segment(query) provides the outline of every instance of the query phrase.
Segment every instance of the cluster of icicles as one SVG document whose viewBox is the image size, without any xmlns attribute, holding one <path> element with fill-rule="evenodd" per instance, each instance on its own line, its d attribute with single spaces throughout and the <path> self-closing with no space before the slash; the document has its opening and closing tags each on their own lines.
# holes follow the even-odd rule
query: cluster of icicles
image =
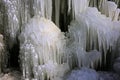
<svg viewBox="0 0 120 80">
<path fill-rule="evenodd" d="M 6 36 L 9 36 L 7 40 L 11 40 L 9 44 L 10 49 L 16 41 L 16 37 L 17 37 L 19 32 L 20 50 L 20 61 L 24 79 L 27 80 L 64 80 L 63 78 L 66 73 L 75 67 L 81 68 L 82 67 L 89 67 L 93 68 L 97 67 L 98 63 L 100 66 L 101 64 L 106 62 L 106 57 L 108 49 L 109 50 L 113 51 L 112 50 L 116 43 L 119 37 L 120 31 L 120 20 L 119 22 L 120 16 L 119 17 L 120 11 L 120 9 L 118 9 L 116 4 L 113 2 L 105 0 L 101 0 L 99 1 L 99 5 L 95 5 L 96 0 L 68 0 L 68 14 L 72 14 L 73 19 L 68 27 L 68 32 L 66 32 L 66 37 L 60 30 L 51 20 L 52 16 L 52 0 L 4 0 L 5 5 L 6 7 L 8 22 L 8 26 L 6 26 L 5 30 L 6 32 Z M 55 0 L 55 13 L 55 22 L 59 27 L 59 22 L 60 0 Z M 93 7 L 88 7 L 88 5 L 92 6 Z M 31 6 L 30 3 L 34 3 Z"/>
</svg>

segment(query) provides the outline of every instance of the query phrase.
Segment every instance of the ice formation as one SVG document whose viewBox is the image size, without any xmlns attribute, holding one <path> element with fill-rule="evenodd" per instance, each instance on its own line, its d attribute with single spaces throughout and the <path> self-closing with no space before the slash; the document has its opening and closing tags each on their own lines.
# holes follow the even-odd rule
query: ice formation
<svg viewBox="0 0 120 80">
<path fill-rule="evenodd" d="M 38 80 L 55 80 L 59 80 L 58 78 L 63 76 L 65 72 L 69 69 L 69 66 L 67 64 L 66 56 L 65 52 L 66 46 L 65 36 L 64 35 L 56 25 L 49 20 L 44 19 L 39 16 L 36 16 L 30 20 L 25 26 L 22 30 L 22 31 L 19 38 L 20 42 L 20 59 L 21 59 L 23 75 L 26 80 L 28 79 L 29 80 L 33 79 Z"/>
<path fill-rule="evenodd" d="M 117 5 L 113 2 L 106 1 L 105 3 L 109 4 L 108 5 L 109 6 L 105 7 L 106 5 L 104 5 L 104 9 L 105 8 L 107 8 L 109 13 L 108 17 L 103 14 L 100 13 L 97 8 L 93 7 L 88 7 L 87 4 L 88 4 L 87 0 L 86 0 L 83 2 L 87 5 L 81 7 L 85 7 L 83 8 L 79 7 L 75 5 L 72 6 L 73 10 L 73 13 L 75 13 L 75 18 L 71 23 L 69 26 L 68 37 L 69 37 L 68 46 L 70 50 L 69 49 L 69 54 L 72 58 L 73 59 L 78 59 L 78 63 L 81 63 L 79 64 L 73 64 L 72 66 L 76 65 L 80 67 L 83 66 L 87 67 L 91 67 L 91 63 L 90 65 L 87 56 L 89 51 L 93 50 L 97 50 L 102 54 L 100 55 L 95 54 L 99 57 L 93 57 L 99 59 L 96 59 L 96 63 L 92 62 L 93 66 L 92 67 L 96 67 L 97 63 L 100 63 L 101 65 L 101 62 L 106 63 L 106 59 L 107 51 L 114 47 L 115 43 L 119 37 L 119 33 L 120 31 L 118 30 L 120 26 L 119 25 L 118 17 L 119 11 L 114 15 L 112 14 L 116 12 L 115 10 L 119 10 L 117 9 Z M 71 2 L 77 4 L 77 1 L 73 0 L 75 2 Z M 73 61 L 71 62 L 75 63 L 77 62 Z M 86 64 L 88 65 L 83 65 Z M 83 4 L 82 2 L 81 4 Z M 73 16 L 74 18 L 74 15 Z M 103 56 L 105 57 L 102 57 Z M 104 61 L 101 61 L 102 60 Z"/>
</svg>

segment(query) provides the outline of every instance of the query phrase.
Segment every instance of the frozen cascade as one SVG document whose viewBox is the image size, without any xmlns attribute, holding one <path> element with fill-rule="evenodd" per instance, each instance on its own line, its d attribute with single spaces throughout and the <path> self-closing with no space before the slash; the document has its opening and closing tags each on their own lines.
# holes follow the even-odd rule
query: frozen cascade
<svg viewBox="0 0 120 80">
<path fill-rule="evenodd" d="M 21 59 L 23 75 L 26 80 L 28 79 L 29 80 L 33 79 L 38 80 L 46 80 L 44 79 L 51 80 L 58 80 L 58 78 L 63 76 L 65 72 L 69 69 L 69 66 L 67 65 L 66 54 L 65 55 L 66 43 L 65 38 L 63 33 L 50 21 L 40 17 L 41 16 L 36 16 L 28 22 L 25 26 L 23 30 L 22 28 L 22 33 L 21 33 L 19 38 L 20 42 L 20 59 Z"/>
<path fill-rule="evenodd" d="M 73 20 L 69 26 L 68 37 L 69 37 L 68 46 L 70 50 L 69 49 L 69 54 L 71 57 L 71 63 L 76 63 L 76 61 L 72 61 L 72 59 L 78 59 L 78 63 L 81 63 L 79 64 L 72 64 L 72 66 L 76 65 L 80 67 L 82 66 L 89 67 L 96 67 L 97 63 L 102 62 L 101 60 L 103 59 L 104 60 L 103 63 L 106 63 L 106 58 L 107 52 L 110 48 L 114 47 L 115 43 L 117 40 L 119 36 L 119 33 L 120 31 L 118 30 L 120 26 L 119 27 L 118 14 L 120 13 L 117 13 L 117 19 L 116 17 L 114 22 L 114 20 L 112 21 L 113 18 L 110 10 L 116 10 L 117 8 L 116 4 L 112 2 L 108 2 L 110 5 L 108 8 L 110 12 L 109 17 L 107 17 L 99 12 L 96 7 L 89 7 L 86 5 L 87 6 L 83 8 L 79 7 L 76 8 L 76 5 L 73 5 L 74 10 L 73 13 L 75 13 L 75 20 Z M 98 57 L 93 57 L 95 58 L 97 62 L 92 62 L 94 66 L 91 66 L 91 64 L 87 63 L 88 61 L 85 54 L 92 50 L 96 50 L 100 51 L 101 55 L 98 55 Z M 78 3 L 76 2 L 72 2 L 76 4 Z M 111 6 L 113 3 L 114 5 L 111 7 Z M 113 9 L 109 9 L 111 8 L 115 8 Z M 87 5 L 87 0 L 86 3 Z M 101 56 L 103 55 L 104 57 Z M 86 64 L 88 65 L 83 65 Z M 83 9 L 85 10 L 82 10 Z M 96 59 L 97 58 L 99 59 Z"/>
</svg>

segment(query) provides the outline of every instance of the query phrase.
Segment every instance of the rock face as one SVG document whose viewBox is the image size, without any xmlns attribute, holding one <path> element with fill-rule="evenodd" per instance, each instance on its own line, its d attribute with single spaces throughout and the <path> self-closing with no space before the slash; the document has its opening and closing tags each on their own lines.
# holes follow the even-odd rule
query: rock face
<svg viewBox="0 0 120 80">
<path fill-rule="evenodd" d="M 116 59 L 114 64 L 113 67 L 114 71 L 120 75 L 120 57 Z"/>
<path fill-rule="evenodd" d="M 101 80 L 120 80 L 120 76 L 118 74 L 111 72 L 98 72 L 100 79 Z"/>
<path fill-rule="evenodd" d="M 0 79 L 1 80 L 23 80 L 21 77 L 21 76 L 20 72 L 16 71 L 13 71 L 5 74 L 1 74 Z"/>
<path fill-rule="evenodd" d="M 7 64 L 6 65 L 7 61 L 7 55 L 5 51 L 5 45 L 3 39 L 3 35 L 0 34 L 0 73 L 3 72 L 3 71 L 5 68 Z"/>
</svg>

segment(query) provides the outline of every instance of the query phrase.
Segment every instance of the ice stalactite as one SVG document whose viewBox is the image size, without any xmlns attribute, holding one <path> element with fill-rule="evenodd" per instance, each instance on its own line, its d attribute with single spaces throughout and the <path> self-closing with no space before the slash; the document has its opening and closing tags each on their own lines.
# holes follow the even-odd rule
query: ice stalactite
<svg viewBox="0 0 120 80">
<path fill-rule="evenodd" d="M 67 60 L 65 52 L 66 46 L 65 36 L 64 35 L 55 24 L 50 21 L 40 17 L 41 16 L 36 16 L 28 22 L 23 29 L 21 34 L 20 35 L 19 39 L 20 41 L 20 56 L 22 67 L 23 75 L 26 80 L 28 79 L 29 80 L 33 79 L 38 80 L 59 80 L 58 78 L 62 77 L 64 74 L 69 68 L 69 66 L 67 64 Z"/>
</svg>

